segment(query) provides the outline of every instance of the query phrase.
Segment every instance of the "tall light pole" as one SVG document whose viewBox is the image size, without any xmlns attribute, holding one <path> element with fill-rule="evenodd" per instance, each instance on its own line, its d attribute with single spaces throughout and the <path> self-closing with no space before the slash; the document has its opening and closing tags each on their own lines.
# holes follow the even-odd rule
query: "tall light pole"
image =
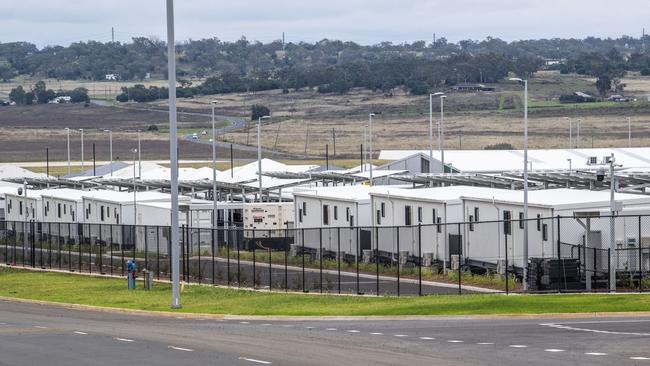
<svg viewBox="0 0 650 366">
<path fill-rule="evenodd" d="M 439 141 L 441 157 L 441 163 L 442 173 L 445 173 L 445 168 L 444 147 L 444 126 L 443 128 L 444 122 L 444 100 L 446 99 L 446 95 L 440 95 L 440 114 L 439 137 Z"/>
<path fill-rule="evenodd" d="M 576 123 L 576 141 L 575 143 L 576 149 L 579 148 L 580 136 L 580 129 L 581 121 L 579 118 Z"/>
<path fill-rule="evenodd" d="M 614 216 L 616 213 L 615 192 L 616 186 L 616 179 L 614 171 L 615 167 L 615 158 L 612 152 L 609 161 L 610 194 L 610 247 L 609 245 L 610 253 L 609 257 L 610 275 L 609 281 L 610 283 L 610 291 L 616 292 L 616 274 L 617 270 L 615 258 L 616 249 L 615 236 L 615 220 Z"/>
<path fill-rule="evenodd" d="M 262 202 L 262 194 L 263 190 L 262 185 L 262 171 L 261 148 L 261 120 L 270 118 L 270 116 L 268 115 L 258 117 L 257 132 L 258 167 L 259 194 L 259 201 Z"/>
<path fill-rule="evenodd" d="M 69 128 L 65 128 L 67 136 L 67 161 L 68 175 L 72 174 L 71 173 L 71 161 L 70 150 L 70 130 Z"/>
<path fill-rule="evenodd" d="M 373 116 L 375 116 L 375 114 L 370 112 L 369 117 L 369 128 L 368 132 L 369 138 L 369 174 L 370 186 L 374 185 L 373 184 L 373 143 L 372 124 Z"/>
<path fill-rule="evenodd" d="M 569 149 L 571 149 L 573 145 L 572 144 L 573 141 L 572 136 L 572 119 L 569 117 L 564 117 L 564 119 L 569 121 Z"/>
<path fill-rule="evenodd" d="M 83 129 L 79 129 L 79 130 L 81 134 L 81 169 L 83 172 L 84 168 L 84 131 Z"/>
<path fill-rule="evenodd" d="M 138 146 L 137 150 L 138 152 L 138 175 L 141 179 L 142 175 L 141 166 L 141 147 L 140 130 L 137 130 L 137 134 Z"/>
<path fill-rule="evenodd" d="M 627 118 L 628 124 L 628 147 L 631 147 L 631 117 L 628 116 Z"/>
<path fill-rule="evenodd" d="M 134 217 L 134 235 L 135 233 L 135 225 L 137 225 L 137 196 L 136 175 L 136 154 L 138 153 L 138 149 L 132 149 L 133 157 L 133 195 Z"/>
<path fill-rule="evenodd" d="M 510 80 L 519 82 L 524 84 L 524 209 L 523 207 L 524 215 L 523 219 L 524 221 L 524 230 L 522 254 L 523 255 L 524 285 L 524 290 L 528 290 L 528 286 L 527 282 L 528 276 L 528 234 L 528 80 L 520 78 L 511 78 Z"/>
<path fill-rule="evenodd" d="M 174 19 L 173 0 L 166 0 L 167 30 L 168 77 L 169 99 L 170 143 L 170 157 L 171 169 L 170 173 L 171 197 L 171 228 L 170 233 L 171 255 L 172 266 L 171 270 L 172 280 L 172 302 L 171 307 L 175 309 L 181 308 L 180 291 L 179 235 L 178 220 L 179 213 L 178 196 L 178 166 L 177 143 L 177 122 L 176 99 L 176 69 L 175 50 L 174 27 Z"/>
<path fill-rule="evenodd" d="M 429 149 L 430 167 L 433 161 L 433 97 L 436 96 L 443 95 L 443 93 L 439 92 L 435 92 L 437 93 L 430 93 L 429 96 Z"/>
<path fill-rule="evenodd" d="M 215 116 L 215 105 L 218 101 L 215 100 L 211 101 L 212 123 L 212 168 L 213 186 L 213 228 L 216 228 L 218 225 L 217 202 L 217 193 L 216 170 L 216 139 Z"/>
<path fill-rule="evenodd" d="M 113 147 L 112 130 L 104 130 L 104 132 L 108 132 L 109 134 L 109 146 L 110 164 L 110 175 L 112 178 L 113 174 Z"/>
</svg>

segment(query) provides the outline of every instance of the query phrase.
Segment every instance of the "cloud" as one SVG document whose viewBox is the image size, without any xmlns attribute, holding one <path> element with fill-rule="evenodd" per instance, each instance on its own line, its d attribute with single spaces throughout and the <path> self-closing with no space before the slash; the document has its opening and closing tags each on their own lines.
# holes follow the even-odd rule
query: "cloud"
<svg viewBox="0 0 650 366">
<path fill-rule="evenodd" d="M 434 32 L 452 41 L 464 39 L 480 39 L 491 36 L 508 40 L 563 37 L 583 38 L 588 36 L 615 37 L 625 34 L 638 36 L 646 20 L 647 0 L 627 0 L 614 6 L 607 0 L 459 0 L 451 1 L 429 0 L 301 0 L 251 0 L 245 1 L 177 0 L 175 4 L 177 40 L 217 37 L 226 40 L 234 40 L 244 36 L 251 40 L 269 41 L 281 38 L 284 31 L 289 41 L 313 41 L 325 38 L 348 40 L 369 44 L 385 41 L 398 42 L 431 39 Z M 102 41 L 110 40 L 111 27 L 115 27 L 117 40 L 124 41 L 134 36 L 156 36 L 165 39 L 165 8 L 163 0 L 116 0 L 109 2 L 70 0 L 23 0 L 4 4 L 0 17 L 0 41 L 30 41 L 42 46 L 48 44 L 66 44 L 78 40 L 96 39 Z M 625 11 L 625 16 L 611 16 L 614 9 Z"/>
</svg>

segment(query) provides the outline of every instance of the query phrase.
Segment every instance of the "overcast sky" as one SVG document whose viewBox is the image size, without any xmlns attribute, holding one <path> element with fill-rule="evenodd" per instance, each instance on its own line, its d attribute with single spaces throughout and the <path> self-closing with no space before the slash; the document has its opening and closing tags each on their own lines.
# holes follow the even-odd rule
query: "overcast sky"
<svg viewBox="0 0 650 366">
<path fill-rule="evenodd" d="M 250 0 L 228 1 L 206 0 L 176 0 L 176 39 L 181 40 L 217 37 L 224 40 L 237 40 L 243 35 L 250 40 L 271 41 L 280 38 L 284 30 L 287 41 L 315 41 L 323 38 L 349 40 L 364 44 L 372 44 L 387 40 L 396 43 L 424 40 L 430 42 L 434 33 L 454 42 L 463 39 L 483 39 L 488 35 L 506 40 L 552 38 L 583 38 L 588 36 L 617 37 L 624 34 L 639 37 L 644 26 L 650 27 L 650 2 L 646 0 L 357 0 Z M 126 41 L 135 36 L 155 36 L 165 39 L 165 0 L 112 0 L 108 1 L 86 0 L 22 0 L 3 2 L 0 12 L 0 42 L 28 41 L 41 46 L 53 44 L 66 45 L 74 41 L 89 40 L 109 41 L 114 25 L 116 40 Z"/>
</svg>

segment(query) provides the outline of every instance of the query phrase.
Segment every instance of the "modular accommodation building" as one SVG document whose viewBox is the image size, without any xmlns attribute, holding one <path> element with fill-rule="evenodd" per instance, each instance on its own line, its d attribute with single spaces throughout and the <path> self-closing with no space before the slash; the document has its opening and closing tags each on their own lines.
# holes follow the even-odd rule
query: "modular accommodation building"
<svg viewBox="0 0 650 366">
<path fill-rule="evenodd" d="M 466 223 L 462 226 L 466 239 L 460 244 L 463 257 L 471 261 L 495 264 L 504 260 L 507 252 L 509 264 L 523 268 L 524 213 L 523 206 L 523 191 L 505 191 L 488 196 L 463 197 L 463 212 Z M 584 217 L 590 217 L 595 212 L 608 209 L 610 205 L 610 193 L 606 191 L 597 191 L 570 189 L 551 189 L 529 191 L 528 230 L 528 257 L 557 257 L 558 238 L 562 247 L 568 245 L 584 245 L 585 241 Z M 650 197 L 644 195 L 616 193 L 615 199 L 620 209 L 650 206 Z M 589 240 L 591 247 L 604 248 L 604 244 Z M 557 216 L 563 217 L 558 221 Z"/>
</svg>

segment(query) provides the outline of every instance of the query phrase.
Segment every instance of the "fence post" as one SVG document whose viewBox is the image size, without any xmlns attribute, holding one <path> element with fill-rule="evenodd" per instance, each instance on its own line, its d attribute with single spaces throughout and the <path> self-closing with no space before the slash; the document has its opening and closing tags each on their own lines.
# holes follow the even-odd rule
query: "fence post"
<svg viewBox="0 0 650 366">
<path fill-rule="evenodd" d="M 322 263 L 323 254 L 322 233 L 322 227 L 319 227 L 319 281 L 320 293 L 324 292 L 323 291 L 323 280 Z"/>
<path fill-rule="evenodd" d="M 52 242 L 51 223 L 48 223 L 48 246 L 49 250 L 48 259 L 48 266 L 51 270 L 52 266 Z"/>
<path fill-rule="evenodd" d="M 378 231 L 378 227 L 375 227 L 375 238 L 376 248 L 375 252 L 376 270 L 376 295 L 379 296 L 379 248 Z"/>
<path fill-rule="evenodd" d="M 301 239 L 301 243 L 302 251 L 301 249 L 302 259 L 302 291 L 305 292 L 305 241 L 305 230 L 306 229 L 302 228 Z"/>
<path fill-rule="evenodd" d="M 241 248 L 241 239 L 239 234 L 238 231 L 235 231 L 237 238 L 236 243 L 237 241 L 237 283 L 238 287 L 241 287 L 241 260 L 240 256 Z M 243 235 L 243 227 L 241 231 L 242 233 L 242 237 Z"/>
<path fill-rule="evenodd" d="M 253 229 L 252 232 L 252 246 L 251 244 L 253 263 L 253 289 L 257 288 L 256 287 L 256 254 L 255 229 Z"/>
<path fill-rule="evenodd" d="M 160 230 L 161 230 L 160 226 L 156 226 L 156 276 L 159 281 L 160 278 Z"/>
<path fill-rule="evenodd" d="M 214 285 L 216 284 L 215 271 L 215 235 L 218 238 L 218 232 L 215 234 L 215 228 L 211 228 L 211 258 L 212 280 L 212 284 Z M 218 251 L 218 240 L 216 246 L 216 247 Z M 218 229 L 218 224 L 217 227 Z"/>
<path fill-rule="evenodd" d="M 120 265 L 121 269 L 121 275 L 124 276 L 125 274 L 125 270 L 124 272 L 125 266 L 125 253 L 124 249 L 125 239 L 125 226 L 120 227 L 121 235 L 120 239 L 121 263 Z"/>
<path fill-rule="evenodd" d="M 558 264 L 558 268 L 559 270 L 560 266 L 564 267 L 562 263 L 561 250 L 561 228 L 560 230 L 561 224 L 561 218 L 559 214 L 557 217 L 558 234 L 557 251 Z M 558 293 L 562 292 L 561 291 L 561 285 L 562 284 L 558 283 Z M 589 235 L 589 233 L 586 234 Z"/>
<path fill-rule="evenodd" d="M 99 257 L 98 259 L 100 264 L 99 266 L 99 270 L 100 274 L 104 275 L 105 273 L 103 269 L 103 251 L 102 246 L 103 248 L 102 237 L 102 226 L 103 225 L 99 224 Z"/>
<path fill-rule="evenodd" d="M 359 267 L 360 255 L 360 228 L 356 226 L 356 233 L 357 238 L 356 243 L 357 245 L 355 258 L 356 266 L 356 286 L 357 294 L 361 294 L 360 289 Z"/>
<path fill-rule="evenodd" d="M 148 270 L 149 270 L 148 265 L 148 227 L 146 224 L 144 227 L 144 234 L 145 252 L 145 269 Z"/>
<path fill-rule="evenodd" d="M 401 263 L 400 244 L 400 227 L 398 226 L 399 227 L 395 227 L 396 231 L 396 236 L 397 256 L 397 295 L 399 298 L 400 294 L 400 267 Z"/>
<path fill-rule="evenodd" d="M 461 269 L 462 265 L 461 260 L 463 254 L 462 239 L 463 237 L 461 233 L 461 225 L 462 224 L 458 223 L 458 231 L 460 239 L 461 239 L 459 244 L 460 248 L 458 260 L 458 289 L 459 295 L 462 295 L 462 271 Z"/>
<path fill-rule="evenodd" d="M 422 296 L 422 251 L 421 244 L 422 246 L 421 233 L 421 223 L 419 223 L 418 226 L 418 251 L 419 255 L 418 264 L 418 292 L 419 296 Z"/>
<path fill-rule="evenodd" d="M 227 284 L 228 288 L 230 285 L 230 246 L 233 241 L 232 238 L 232 229 L 229 224 L 228 227 L 226 231 L 225 231 L 227 236 L 228 234 L 228 239 L 225 244 L 226 248 L 226 254 L 227 258 L 226 261 L 227 266 L 226 270 Z"/>
<path fill-rule="evenodd" d="M 508 269 L 509 265 L 508 260 L 508 237 L 507 230 L 504 230 L 505 253 L 505 277 L 506 295 L 510 294 L 509 293 L 509 273 Z M 503 225 L 506 225 L 505 221 Z"/>
<path fill-rule="evenodd" d="M 611 278 L 611 270 L 612 272 L 611 263 L 611 257 L 612 253 L 611 252 L 611 248 L 608 248 L 607 253 L 608 251 L 608 278 Z M 609 285 L 608 285 L 610 293 L 612 290 L 612 282 L 610 281 L 608 281 Z"/>
<path fill-rule="evenodd" d="M 286 223 L 284 239 L 283 238 L 284 244 L 284 272 L 285 292 L 289 291 L 288 290 L 288 253 L 287 240 L 289 232 L 288 224 L 288 220 Z M 295 237 L 295 230 L 294 232 L 294 239 Z"/>
<path fill-rule="evenodd" d="M 341 291 L 341 259 L 340 255 L 341 251 L 340 248 L 341 244 L 340 227 L 337 227 L 337 278 L 338 292 L 340 295 Z"/>
<path fill-rule="evenodd" d="M 641 226 L 641 221 L 642 223 L 641 215 L 639 215 L 638 218 L 638 248 L 639 248 L 638 252 L 639 276 L 639 292 L 643 292 L 643 270 L 642 251 L 642 247 Z"/>
</svg>

